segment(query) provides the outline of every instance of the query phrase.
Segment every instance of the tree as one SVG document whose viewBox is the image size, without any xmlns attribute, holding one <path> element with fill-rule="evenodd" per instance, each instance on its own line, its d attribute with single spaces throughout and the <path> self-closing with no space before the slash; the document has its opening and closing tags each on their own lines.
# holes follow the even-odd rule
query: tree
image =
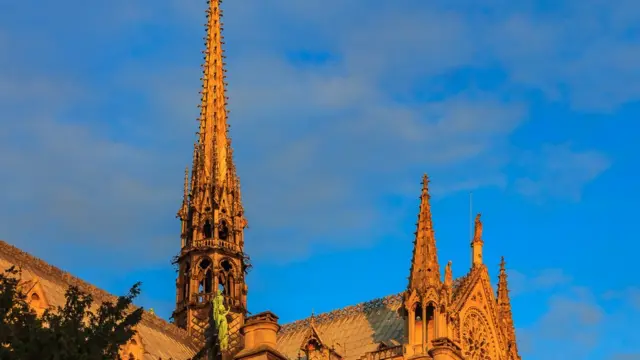
<svg viewBox="0 0 640 360">
<path fill-rule="evenodd" d="M 143 308 L 134 308 L 132 302 L 140 293 L 140 283 L 135 283 L 126 295 L 118 297 L 115 302 L 106 301 L 101 304 L 96 311 L 90 312 L 93 302 L 92 294 L 85 294 L 76 287 L 70 286 L 65 294 L 66 300 L 64 307 L 59 306 L 55 309 L 45 311 L 41 318 L 28 306 L 26 294 L 20 290 L 20 271 L 13 266 L 0 274 L 0 359 L 5 360 L 107 360 L 119 359 L 118 350 L 129 341 L 135 333 L 134 327 L 141 321 Z"/>
</svg>

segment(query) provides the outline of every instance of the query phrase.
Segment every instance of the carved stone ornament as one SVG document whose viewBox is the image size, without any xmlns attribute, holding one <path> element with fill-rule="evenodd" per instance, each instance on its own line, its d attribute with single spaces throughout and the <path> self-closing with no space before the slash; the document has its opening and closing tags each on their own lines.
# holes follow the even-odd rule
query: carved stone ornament
<svg viewBox="0 0 640 360">
<path fill-rule="evenodd" d="M 490 340 L 491 336 L 485 323 L 481 316 L 473 311 L 465 319 L 462 328 L 462 341 L 463 353 L 465 357 L 470 360 L 491 360 L 492 345 Z"/>
</svg>

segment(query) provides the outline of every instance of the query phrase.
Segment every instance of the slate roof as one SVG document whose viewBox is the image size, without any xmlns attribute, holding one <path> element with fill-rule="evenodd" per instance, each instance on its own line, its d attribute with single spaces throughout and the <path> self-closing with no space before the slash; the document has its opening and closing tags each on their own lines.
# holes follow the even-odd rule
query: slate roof
<svg viewBox="0 0 640 360">
<path fill-rule="evenodd" d="M 404 322 L 398 311 L 401 306 L 402 300 L 401 294 L 397 294 L 314 316 L 314 326 L 322 337 L 325 346 L 334 347 L 336 352 L 343 356 L 345 360 L 356 360 L 368 352 L 377 350 L 379 343 L 384 342 L 389 344 L 404 342 Z M 307 334 L 311 320 L 308 318 L 283 325 L 278 334 L 277 349 L 291 359 L 297 359 L 299 350 Z"/>
<path fill-rule="evenodd" d="M 65 292 L 70 285 L 74 285 L 84 292 L 89 293 L 94 297 L 94 307 L 106 300 L 115 300 L 115 296 L 108 293 L 86 282 L 23 251 L 0 240 L 0 272 L 14 265 L 22 267 L 22 279 L 27 282 L 37 277 L 46 298 L 50 306 L 64 306 L 65 300 Z M 191 358 L 198 350 L 192 342 L 185 331 L 146 311 L 137 329 L 145 351 L 144 359 L 151 360 L 163 359 L 184 360 Z"/>
<path fill-rule="evenodd" d="M 399 310 L 402 304 L 402 293 L 392 295 L 314 316 L 313 324 L 325 342 L 325 346 L 332 347 L 347 360 L 357 360 L 363 357 L 366 353 L 378 350 L 381 345 L 388 347 L 403 344 L 405 340 L 405 321 L 400 315 Z M 292 360 L 298 359 L 298 354 L 310 326 L 311 318 L 306 318 L 282 326 L 278 334 L 277 349 Z M 453 297 L 455 300 L 469 281 L 469 276 L 466 275 L 455 280 L 452 287 Z"/>
</svg>

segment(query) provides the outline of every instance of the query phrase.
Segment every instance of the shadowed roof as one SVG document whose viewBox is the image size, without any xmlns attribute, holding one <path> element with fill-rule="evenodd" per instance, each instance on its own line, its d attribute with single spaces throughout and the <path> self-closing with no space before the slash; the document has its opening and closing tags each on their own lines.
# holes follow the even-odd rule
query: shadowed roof
<svg viewBox="0 0 640 360">
<path fill-rule="evenodd" d="M 103 301 L 115 301 L 116 297 L 82 280 L 23 251 L 0 240 L 0 272 L 14 265 L 22 267 L 22 280 L 27 281 L 37 278 L 51 307 L 52 306 L 65 306 L 65 293 L 70 285 L 77 286 L 80 290 L 93 296 L 94 300 L 93 310 Z M 185 331 L 150 313 L 145 311 L 137 330 L 145 351 L 144 358 L 156 360 L 160 358 L 164 359 L 185 360 L 192 357 L 197 352 L 196 347 L 192 342 Z"/>
</svg>

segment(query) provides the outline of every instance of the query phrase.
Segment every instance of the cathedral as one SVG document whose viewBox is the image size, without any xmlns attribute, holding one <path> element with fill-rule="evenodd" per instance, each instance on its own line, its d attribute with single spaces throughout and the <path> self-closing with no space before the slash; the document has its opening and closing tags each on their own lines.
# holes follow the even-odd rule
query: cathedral
<svg viewBox="0 0 640 360">
<path fill-rule="evenodd" d="M 183 200 L 177 215 L 181 223 L 178 255 L 173 259 L 178 269 L 176 284 L 176 303 L 171 324 L 150 312 L 146 311 L 134 337 L 121 351 L 123 359 L 184 360 L 190 359 L 259 360 L 389 360 L 425 359 L 442 360 L 519 360 L 504 259 L 500 263 L 497 290 L 492 288 L 488 269 L 483 260 L 482 222 L 479 214 L 475 221 L 475 232 L 470 244 L 470 272 L 454 280 L 450 261 L 442 271 L 438 260 L 427 175 L 423 175 L 417 224 L 407 286 L 404 292 L 281 325 L 276 315 L 268 310 L 248 317 L 247 300 L 250 293 L 246 283 L 248 259 L 244 251 L 244 231 L 247 227 L 228 129 L 224 55 L 222 45 L 220 0 L 209 0 L 207 12 L 207 30 L 203 70 L 198 138 L 194 146 L 192 166 L 185 173 Z M 115 297 L 0 240 L 0 266 L 20 265 L 23 270 L 23 285 L 31 306 L 38 314 L 50 307 L 64 304 L 64 293 L 69 284 L 93 295 L 97 304 Z"/>
</svg>

